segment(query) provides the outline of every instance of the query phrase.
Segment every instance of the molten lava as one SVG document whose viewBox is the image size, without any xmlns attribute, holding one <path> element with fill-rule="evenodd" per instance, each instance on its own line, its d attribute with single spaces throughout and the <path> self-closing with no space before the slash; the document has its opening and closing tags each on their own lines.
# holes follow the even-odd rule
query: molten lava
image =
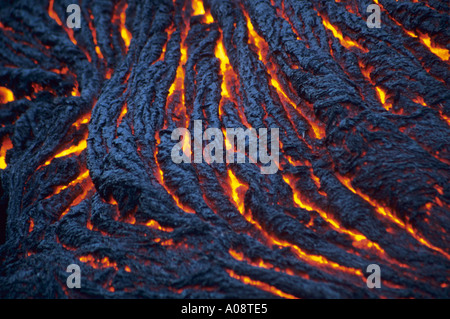
<svg viewBox="0 0 450 319">
<path fill-rule="evenodd" d="M 14 147 L 9 137 L 8 136 L 4 136 L 1 143 L 0 154 L 0 169 L 5 169 L 7 166 L 5 159 L 6 159 L 6 152 Z"/>
<path fill-rule="evenodd" d="M 5 104 L 14 101 L 14 95 L 12 91 L 5 87 L 0 87 L 0 104 Z"/>
<path fill-rule="evenodd" d="M 447 298 L 450 263 L 450 206 L 448 182 L 450 178 L 450 115 L 448 107 L 449 49 L 445 47 L 447 15 L 442 1 L 373 1 L 382 8 L 381 29 L 368 29 L 364 1 L 273 1 L 195 0 L 151 1 L 123 0 L 80 3 L 82 29 L 67 27 L 65 1 L 35 2 L 24 0 L 18 5 L 10 1 L 0 12 L 0 31 L 4 44 L 0 60 L 0 202 L 7 218 L 0 218 L 0 261 L 0 298 L 101 298 L 105 297 L 192 298 Z M 174 145 L 192 161 L 196 135 L 172 139 L 175 128 L 195 131 L 196 120 L 222 137 L 214 153 L 241 151 L 246 163 L 199 161 L 177 163 L 173 157 Z M 261 175 L 265 148 L 260 142 L 263 129 L 279 129 L 277 172 Z M 82 290 L 67 289 L 65 266 L 76 263 L 82 275 Z M 381 266 L 381 289 L 367 289 L 368 264 Z M 243 151 L 227 132 L 230 127 L 248 132 Z M 254 140 L 247 129 L 258 130 L 257 155 L 251 151 Z"/>
</svg>

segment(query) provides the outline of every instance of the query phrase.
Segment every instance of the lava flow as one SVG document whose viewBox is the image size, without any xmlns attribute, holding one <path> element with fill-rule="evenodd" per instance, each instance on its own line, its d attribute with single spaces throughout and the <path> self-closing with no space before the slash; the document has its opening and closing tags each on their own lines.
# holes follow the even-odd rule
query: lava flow
<svg viewBox="0 0 450 319">
<path fill-rule="evenodd" d="M 67 0 L 20 0 L 7 2 L 0 11 L 0 189 L 0 298 L 419 298 L 444 298 L 449 296 L 450 242 L 450 60 L 447 29 L 449 4 L 442 1 L 198 0 L 140 1 L 136 0 L 72 1 L 80 6 L 80 29 L 67 26 Z M 79 266 L 83 275 L 82 289 L 68 289 L 66 268 L 73 263 Z M 368 288 L 369 264 L 381 266 L 381 289 Z M 381 28 L 369 29 L 367 5 L 380 6 Z M 270 174 L 262 174 L 264 166 L 272 165 L 276 170 Z M 276 128 L 280 139 L 269 139 Z M 264 144 L 266 128 L 269 145 Z"/>
</svg>

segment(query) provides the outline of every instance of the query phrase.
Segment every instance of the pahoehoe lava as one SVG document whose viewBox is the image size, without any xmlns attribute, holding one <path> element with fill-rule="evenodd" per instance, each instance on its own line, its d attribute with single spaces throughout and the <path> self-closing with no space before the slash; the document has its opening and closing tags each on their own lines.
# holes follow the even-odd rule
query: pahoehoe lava
<svg viewBox="0 0 450 319">
<path fill-rule="evenodd" d="M 39 1 L 22 0 L 3 3 L 0 9 L 0 178 L 0 297 L 5 298 L 446 298 L 450 297 L 450 101 L 449 79 L 450 19 L 448 1 L 290 0 L 105 0 L 101 1 L 61 0 Z M 176 128 L 192 129 L 195 120 L 201 120 L 205 128 L 280 128 L 280 157 L 277 174 L 261 175 L 259 163 L 173 163 L 171 132 Z M 81 266 L 82 289 L 67 289 L 67 265 Z M 366 267 L 377 263 L 381 269 L 381 289 L 368 289 Z M 81 7 L 81 27 L 72 29 L 66 25 L 68 5 L 74 3 Z M 368 28 L 366 8 L 377 3 L 381 10 L 381 28 Z"/>
</svg>

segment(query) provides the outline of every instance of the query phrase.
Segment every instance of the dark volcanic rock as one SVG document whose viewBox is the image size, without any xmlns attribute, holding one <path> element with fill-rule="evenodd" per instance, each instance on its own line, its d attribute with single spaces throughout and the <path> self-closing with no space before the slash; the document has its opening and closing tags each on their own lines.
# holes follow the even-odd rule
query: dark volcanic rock
<svg viewBox="0 0 450 319">
<path fill-rule="evenodd" d="M 312 298 L 432 298 L 449 296 L 450 245 L 450 170 L 449 9 L 447 1 L 405 1 L 381 0 L 381 29 L 366 27 L 368 1 L 229 0 L 81 1 L 81 29 L 69 29 L 66 25 L 68 0 L 42 1 L 19 0 L 0 7 L 0 137 L 1 145 L 0 198 L 0 297 L 5 298 L 124 298 L 264 298 L 287 297 Z M 246 153 L 246 163 L 173 163 L 171 156 L 175 142 L 170 136 L 175 128 L 188 128 L 194 138 L 194 123 L 199 119 L 206 128 L 278 128 L 280 133 L 279 169 L 275 174 L 261 175 L 261 154 L 253 164 Z M 368 264 L 381 265 L 382 289 L 369 289 L 366 285 Z M 69 264 L 81 266 L 82 289 L 69 289 L 66 285 Z"/>
</svg>

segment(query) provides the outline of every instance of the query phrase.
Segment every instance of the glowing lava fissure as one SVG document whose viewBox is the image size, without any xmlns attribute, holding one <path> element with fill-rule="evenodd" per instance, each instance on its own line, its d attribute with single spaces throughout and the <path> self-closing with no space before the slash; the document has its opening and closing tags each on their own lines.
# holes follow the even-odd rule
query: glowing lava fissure
<svg viewBox="0 0 450 319">
<path fill-rule="evenodd" d="M 378 0 L 374 0 L 375 3 L 381 7 L 384 12 L 387 12 L 388 16 L 395 22 L 395 24 L 402 28 L 402 30 L 412 38 L 418 38 L 421 43 L 426 46 L 428 50 L 437 56 L 444 61 L 448 61 L 450 57 L 450 51 L 442 46 L 438 45 L 435 41 L 432 41 L 429 35 L 420 31 L 416 31 L 416 33 L 413 31 L 405 29 L 400 22 L 391 15 Z"/>
<path fill-rule="evenodd" d="M 0 225 L 8 232 L 1 238 L 0 258 L 6 266 L 0 279 L 13 278 L 22 285 L 1 286 L 0 297 L 81 297 L 66 287 L 59 267 L 77 260 L 92 290 L 82 292 L 82 297 L 144 297 L 329 298 L 433 298 L 446 296 L 450 258 L 448 176 L 450 156 L 447 146 L 450 133 L 446 80 L 449 76 L 447 50 L 441 44 L 443 13 L 413 0 L 411 22 L 400 11 L 404 2 L 382 1 L 382 30 L 367 30 L 363 1 L 211 0 L 175 0 L 171 2 L 124 0 L 82 4 L 83 29 L 68 29 L 63 1 L 53 0 L 32 7 L 41 14 L 29 25 L 17 15 L 7 16 L 0 11 L 0 31 L 9 42 L 0 59 L 0 194 L 9 218 Z M 244 150 L 245 163 L 175 163 L 170 155 L 176 141 L 170 137 L 175 128 L 189 129 L 200 119 L 205 127 L 215 127 L 224 133 L 223 150 L 237 149 L 237 144 L 226 133 L 228 128 L 280 128 L 280 156 L 275 174 L 260 175 L 261 165 Z M 366 283 L 368 264 L 379 264 L 382 270 L 382 289 L 368 289 Z M 430 15 L 439 22 L 424 28 L 421 20 Z M 184 154 L 191 156 L 191 140 L 182 140 Z M 46 266 L 47 271 L 39 274 L 29 264 Z M 27 32 L 18 29 L 25 23 Z"/>
<path fill-rule="evenodd" d="M 5 169 L 7 166 L 6 159 L 5 161 L 6 155 L 6 153 L 8 150 L 13 148 L 13 145 L 9 137 L 8 135 L 4 136 L 1 143 L 0 154 L 0 169 Z"/>
<path fill-rule="evenodd" d="M 274 63 L 268 60 L 267 55 L 269 51 L 268 45 L 262 37 L 256 32 L 249 16 L 247 12 L 243 11 L 245 16 L 248 30 L 249 34 L 249 41 L 257 48 L 257 52 L 259 60 L 265 63 L 266 69 L 270 76 L 270 83 L 276 90 L 280 99 L 285 103 L 289 104 L 295 109 L 304 117 L 307 119 L 313 130 L 315 138 L 320 139 L 325 136 L 325 132 L 322 126 L 314 119 L 305 115 L 301 110 L 301 106 L 296 106 L 299 104 L 292 101 L 288 94 L 284 90 L 278 79 L 278 72 Z"/>
<path fill-rule="evenodd" d="M 362 276 L 362 272 L 360 270 L 349 268 L 328 260 L 324 257 L 319 255 L 312 255 L 307 253 L 297 246 L 290 243 L 284 240 L 281 240 L 267 233 L 257 221 L 253 217 L 251 211 L 247 211 L 242 197 L 244 196 L 248 188 L 248 186 L 240 182 L 236 177 L 231 170 L 228 170 L 228 174 L 230 181 L 230 187 L 232 191 L 232 198 L 236 205 L 239 211 L 249 223 L 253 225 L 262 233 L 264 238 L 269 242 L 267 243 L 278 245 L 282 247 L 290 247 L 299 258 L 311 263 L 328 266 L 332 268 L 337 268 L 341 270 L 358 276 Z"/>
</svg>

